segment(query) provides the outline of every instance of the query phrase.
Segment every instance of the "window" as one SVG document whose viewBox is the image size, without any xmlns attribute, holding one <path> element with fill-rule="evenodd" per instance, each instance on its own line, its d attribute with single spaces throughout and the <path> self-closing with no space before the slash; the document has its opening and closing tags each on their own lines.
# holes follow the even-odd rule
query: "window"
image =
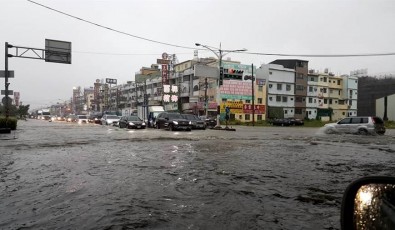
<svg viewBox="0 0 395 230">
<path fill-rule="evenodd" d="M 222 102 L 226 102 L 228 100 L 226 98 L 222 98 Z"/>
<path fill-rule="evenodd" d="M 257 115 L 257 121 L 262 121 L 262 115 Z"/>
<path fill-rule="evenodd" d="M 323 88 L 322 91 L 323 93 L 327 93 L 327 88 Z"/>
<path fill-rule="evenodd" d="M 281 102 L 281 96 L 276 96 L 276 100 L 277 102 Z"/>
<path fill-rule="evenodd" d="M 246 100 L 247 105 L 248 104 L 251 103 L 251 100 Z"/>
<path fill-rule="evenodd" d="M 288 114 L 288 110 L 284 110 L 284 114 Z"/>
<path fill-rule="evenodd" d="M 323 80 L 325 82 L 327 82 L 327 77 L 324 77 Z"/>
<path fill-rule="evenodd" d="M 352 106 L 352 100 L 349 100 L 349 105 Z"/>
<path fill-rule="evenodd" d="M 298 102 L 302 102 L 302 97 L 295 97 L 295 101 Z"/>
<path fill-rule="evenodd" d="M 291 101 L 295 100 L 293 99 L 295 98 L 291 97 Z"/>
<path fill-rule="evenodd" d="M 282 90 L 282 84 L 277 84 L 277 90 Z"/>
<path fill-rule="evenodd" d="M 314 77 L 312 77 L 311 76 L 310 81 L 315 81 Z"/>
<path fill-rule="evenodd" d="M 313 102 L 313 98 L 308 98 L 308 102 L 311 103 Z"/>
<path fill-rule="evenodd" d="M 287 102 L 287 97 L 285 96 L 282 97 L 282 102 Z"/>
<path fill-rule="evenodd" d="M 258 98 L 257 101 L 258 99 L 258 104 L 262 104 L 262 98 Z"/>
<path fill-rule="evenodd" d="M 299 91 L 303 91 L 304 90 L 304 86 L 302 85 L 296 85 L 296 90 Z"/>
<path fill-rule="evenodd" d="M 338 124 L 349 124 L 351 120 L 351 118 L 346 118 L 338 122 Z"/>
<path fill-rule="evenodd" d="M 263 91 L 263 86 L 258 86 L 258 91 L 261 92 Z"/>
<path fill-rule="evenodd" d="M 308 111 L 308 114 L 311 115 L 311 111 Z"/>
<path fill-rule="evenodd" d="M 286 91 L 290 91 L 291 89 L 291 85 L 287 84 L 286 87 Z"/>
<path fill-rule="evenodd" d="M 245 114 L 245 120 L 248 120 L 246 121 L 250 120 L 250 114 Z"/>
<path fill-rule="evenodd" d="M 351 121 L 352 124 L 357 124 L 361 123 L 361 118 L 352 118 Z"/>
<path fill-rule="evenodd" d="M 344 100 L 339 100 L 339 104 L 338 102 L 339 105 L 344 105 Z"/>
<path fill-rule="evenodd" d="M 239 115 L 239 120 L 242 120 L 242 115 Z"/>
<path fill-rule="evenodd" d="M 331 90 L 330 88 L 329 93 L 331 93 L 332 95 L 333 91 L 332 88 Z"/>
<path fill-rule="evenodd" d="M 303 79 L 304 75 L 303 74 L 299 74 L 296 76 L 300 79 Z"/>
<path fill-rule="evenodd" d="M 329 99 L 329 104 L 332 104 L 332 99 Z"/>
<path fill-rule="evenodd" d="M 269 97 L 269 101 L 272 101 L 274 99 L 271 97 Z"/>
<path fill-rule="evenodd" d="M 270 75 L 272 75 L 272 72 L 269 72 Z"/>
<path fill-rule="evenodd" d="M 337 85 L 340 85 L 340 80 L 337 80 Z"/>
<path fill-rule="evenodd" d="M 298 108 L 295 109 L 295 114 L 302 114 L 302 109 Z"/>
<path fill-rule="evenodd" d="M 324 104 L 327 104 L 328 102 L 328 100 L 326 99 L 324 99 Z"/>
<path fill-rule="evenodd" d="M 342 112 L 342 115 L 345 115 L 345 112 Z"/>
<path fill-rule="evenodd" d="M 271 84 L 269 84 L 269 88 L 272 88 L 273 85 Z"/>
<path fill-rule="evenodd" d="M 309 86 L 309 92 L 313 92 L 313 87 L 311 86 Z"/>
</svg>

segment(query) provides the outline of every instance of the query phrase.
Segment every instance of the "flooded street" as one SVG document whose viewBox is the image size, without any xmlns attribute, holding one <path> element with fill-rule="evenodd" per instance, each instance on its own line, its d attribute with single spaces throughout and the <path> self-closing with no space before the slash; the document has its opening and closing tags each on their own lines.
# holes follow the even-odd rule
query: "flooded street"
<svg viewBox="0 0 395 230">
<path fill-rule="evenodd" d="M 349 183 L 359 177 L 371 175 L 395 175 L 395 132 L 389 129 L 384 136 L 326 135 L 318 128 L 280 127 L 236 127 L 236 132 L 210 130 L 186 132 L 174 132 L 153 129 L 139 130 L 127 130 L 109 126 L 30 120 L 20 121 L 16 140 L 0 140 L 0 229 L 7 229 L 181 229 L 340 229 L 340 210 L 342 194 Z"/>
</svg>

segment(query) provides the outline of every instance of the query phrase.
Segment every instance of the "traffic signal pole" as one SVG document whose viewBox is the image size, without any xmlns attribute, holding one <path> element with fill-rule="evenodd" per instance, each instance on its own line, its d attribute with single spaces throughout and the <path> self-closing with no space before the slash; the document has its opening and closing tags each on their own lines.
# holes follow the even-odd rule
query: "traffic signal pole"
<svg viewBox="0 0 395 230">
<path fill-rule="evenodd" d="M 8 86 L 9 86 L 8 79 L 9 75 L 8 70 L 8 42 L 6 42 L 5 45 L 5 112 L 6 120 L 8 119 L 9 115 L 9 107 Z"/>
</svg>

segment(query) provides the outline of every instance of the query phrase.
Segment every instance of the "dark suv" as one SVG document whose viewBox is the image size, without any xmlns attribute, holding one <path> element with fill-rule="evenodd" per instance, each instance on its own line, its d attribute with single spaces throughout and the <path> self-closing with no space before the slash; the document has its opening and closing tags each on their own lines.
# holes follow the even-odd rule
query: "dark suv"
<svg viewBox="0 0 395 230">
<path fill-rule="evenodd" d="M 181 114 L 177 113 L 162 112 L 157 116 L 156 121 L 156 125 L 157 129 L 166 128 L 164 129 L 175 130 L 184 130 L 191 131 L 192 127 L 191 122 L 183 118 Z"/>
</svg>

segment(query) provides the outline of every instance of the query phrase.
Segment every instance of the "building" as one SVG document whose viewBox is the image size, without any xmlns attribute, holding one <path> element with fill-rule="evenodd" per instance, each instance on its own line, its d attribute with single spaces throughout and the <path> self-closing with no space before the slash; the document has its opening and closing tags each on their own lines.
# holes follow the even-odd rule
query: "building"
<svg viewBox="0 0 395 230">
<path fill-rule="evenodd" d="M 395 121 L 395 94 L 393 94 L 391 95 L 376 99 L 376 103 L 375 101 L 376 106 L 376 110 L 375 115 L 380 117 L 384 119 L 385 120 Z"/>
</svg>

